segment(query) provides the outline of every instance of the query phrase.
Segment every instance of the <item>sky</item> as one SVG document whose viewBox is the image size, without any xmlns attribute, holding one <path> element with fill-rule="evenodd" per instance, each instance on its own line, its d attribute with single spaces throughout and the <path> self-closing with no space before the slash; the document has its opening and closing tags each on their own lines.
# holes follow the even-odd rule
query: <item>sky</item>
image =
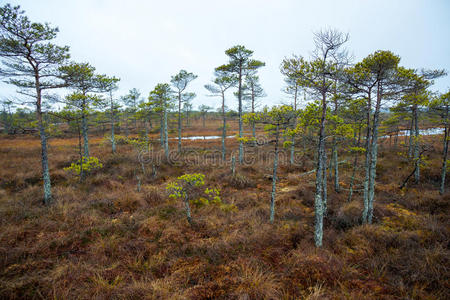
<svg viewBox="0 0 450 300">
<path fill-rule="evenodd" d="M 280 0 L 234 0 L 218 1 L 208 0 L 166 1 L 112 0 L 22 0 L 18 1 L 0 1 L 1 6 L 7 3 L 21 6 L 32 21 L 49 23 L 58 27 L 60 31 L 54 42 L 59 45 L 70 45 L 71 59 L 77 62 L 88 62 L 95 67 L 98 73 L 121 78 L 119 89 L 116 93 L 117 97 L 124 95 L 132 88 L 137 88 L 145 99 L 156 84 L 169 82 L 171 77 L 183 69 L 199 76 L 189 85 L 188 91 L 198 94 L 193 107 L 204 104 L 217 108 L 221 105 L 218 98 L 211 98 L 204 87 L 213 77 L 214 68 L 229 61 L 223 51 L 235 45 L 242 45 L 254 51 L 253 58 L 263 61 L 267 64 L 259 72 L 261 84 L 267 95 L 261 100 L 263 105 L 288 103 L 288 96 L 283 93 L 284 83 L 279 67 L 282 60 L 295 54 L 308 58 L 314 48 L 313 32 L 329 27 L 350 34 L 350 39 L 345 46 L 354 57 L 356 62 L 377 50 L 390 50 L 401 57 L 401 65 L 409 68 L 450 69 L 450 0 L 330 0 L 326 1 Z M 436 81 L 433 90 L 443 92 L 450 88 L 450 75 Z M 0 98 L 14 96 L 15 89 L 0 82 Z M 229 108 L 237 109 L 237 99 L 230 94 L 227 98 Z"/>
</svg>

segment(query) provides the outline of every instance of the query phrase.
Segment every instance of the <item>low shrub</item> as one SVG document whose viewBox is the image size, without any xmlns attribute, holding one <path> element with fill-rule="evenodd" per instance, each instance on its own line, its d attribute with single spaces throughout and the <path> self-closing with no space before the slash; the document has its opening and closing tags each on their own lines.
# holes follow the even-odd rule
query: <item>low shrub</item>
<svg viewBox="0 0 450 300">
<path fill-rule="evenodd" d="M 361 223 L 362 208 L 361 201 L 353 201 L 348 203 L 347 203 L 340 207 L 336 215 L 332 219 L 332 223 L 335 228 L 341 230 L 346 230 L 357 225 Z"/>
<path fill-rule="evenodd" d="M 95 157 L 90 157 L 88 158 L 83 158 L 82 163 L 80 163 L 81 160 L 76 161 L 78 162 L 72 163 L 70 167 L 64 168 L 64 170 L 76 175 L 80 175 L 82 169 L 84 173 L 90 173 L 103 167 L 103 164 L 99 162 L 99 159 Z"/>
<path fill-rule="evenodd" d="M 254 181 L 244 175 L 236 173 L 235 175 L 230 177 L 228 180 L 228 181 L 229 186 L 239 189 L 252 188 L 256 187 L 256 185 Z"/>
</svg>

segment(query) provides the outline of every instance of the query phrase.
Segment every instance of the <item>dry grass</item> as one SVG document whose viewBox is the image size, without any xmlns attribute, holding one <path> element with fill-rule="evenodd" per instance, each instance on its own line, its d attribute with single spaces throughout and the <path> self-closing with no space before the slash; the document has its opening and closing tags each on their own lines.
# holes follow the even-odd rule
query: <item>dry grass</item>
<svg viewBox="0 0 450 300">
<path fill-rule="evenodd" d="M 141 191 L 137 191 L 136 173 L 140 169 L 135 152 L 129 145 L 120 145 L 118 154 L 112 155 L 107 145 L 102 144 L 100 138 L 91 138 L 93 155 L 100 158 L 105 167 L 81 183 L 61 169 L 76 159 L 76 139 L 53 139 L 50 143 L 50 163 L 55 201 L 51 207 L 42 206 L 39 152 L 39 141 L 28 136 L 15 139 L 0 139 L 0 253 L 0 299 L 64 298 L 97 299 L 131 299 L 445 299 L 449 297 L 449 217 L 448 194 L 440 197 L 433 180 L 399 191 L 397 185 L 410 170 L 395 161 L 395 151 L 383 149 L 380 159 L 374 225 L 360 225 L 361 200 L 359 194 L 355 194 L 352 202 L 346 203 L 347 192 L 335 193 L 329 183 L 329 214 L 325 222 L 324 249 L 315 249 L 313 241 L 313 205 L 314 187 L 313 176 L 297 176 L 307 170 L 289 166 L 280 168 L 275 224 L 268 224 L 271 182 L 264 176 L 270 173 L 271 161 L 238 168 L 238 175 L 233 178 L 228 165 L 219 168 L 202 164 L 160 165 L 156 179 L 150 176 L 142 178 Z M 168 198 L 165 185 L 179 175 L 193 172 L 205 172 L 207 184 L 221 189 L 222 201 L 237 206 L 238 211 L 224 211 L 215 206 L 193 207 L 193 226 L 185 220 L 183 203 Z M 183 145 L 188 148 L 203 149 L 220 148 L 219 140 L 206 141 L 186 141 Z M 422 174 L 435 175 L 439 152 L 433 151 Z M 185 134 L 217 134 L 215 127 L 205 130 L 198 123 Z M 343 168 L 343 179 L 352 170 Z M 212 119 L 208 125 L 219 127 Z M 228 146 L 237 146 L 231 139 Z"/>
</svg>

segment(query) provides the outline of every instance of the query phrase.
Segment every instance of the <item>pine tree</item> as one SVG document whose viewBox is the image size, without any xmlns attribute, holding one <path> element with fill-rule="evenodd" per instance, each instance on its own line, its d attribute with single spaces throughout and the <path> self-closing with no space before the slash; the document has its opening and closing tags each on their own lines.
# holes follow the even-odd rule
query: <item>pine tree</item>
<svg viewBox="0 0 450 300">
<path fill-rule="evenodd" d="M 59 67 L 69 59 L 68 46 L 62 47 L 50 43 L 56 36 L 59 31 L 57 27 L 52 27 L 48 24 L 36 23 L 29 20 L 19 6 L 12 7 L 10 4 L 0 7 L 0 56 L 4 67 L 0 68 L 0 76 L 9 78 L 7 83 L 17 86 L 21 94 L 28 96 L 34 99 L 34 103 L 36 110 L 36 116 L 41 143 L 41 152 L 42 172 L 44 184 L 44 204 L 51 204 L 52 197 L 47 148 L 47 140 L 42 108 L 44 104 L 43 101 L 43 94 L 46 90 L 64 87 L 64 83 L 59 78 L 60 74 Z"/>
</svg>

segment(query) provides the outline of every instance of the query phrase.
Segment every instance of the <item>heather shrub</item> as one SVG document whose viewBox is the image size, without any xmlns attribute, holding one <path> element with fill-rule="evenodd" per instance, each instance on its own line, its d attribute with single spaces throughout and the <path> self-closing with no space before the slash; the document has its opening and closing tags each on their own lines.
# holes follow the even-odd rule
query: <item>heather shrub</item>
<svg viewBox="0 0 450 300">
<path fill-rule="evenodd" d="M 340 207 L 336 215 L 333 217 L 332 222 L 335 228 L 345 230 L 360 224 L 362 207 L 360 201 L 353 201 L 348 203 L 347 203 Z"/>
<path fill-rule="evenodd" d="M 249 178 L 244 175 L 236 173 L 235 175 L 231 176 L 228 180 L 229 185 L 232 187 L 239 189 L 252 188 L 256 186 L 256 184 Z"/>
</svg>

